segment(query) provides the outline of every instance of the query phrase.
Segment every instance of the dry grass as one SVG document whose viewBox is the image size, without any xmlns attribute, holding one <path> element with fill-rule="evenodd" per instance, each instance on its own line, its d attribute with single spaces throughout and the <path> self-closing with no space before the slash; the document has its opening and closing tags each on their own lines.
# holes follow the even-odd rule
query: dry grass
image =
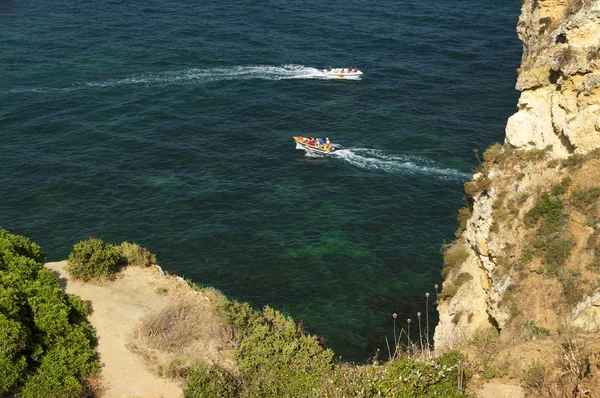
<svg viewBox="0 0 600 398">
<path fill-rule="evenodd" d="M 142 320 L 136 331 L 136 336 L 150 347 L 161 351 L 168 352 L 182 351 L 184 349 L 199 337 L 201 333 L 199 326 L 202 321 L 201 316 L 203 312 L 199 311 L 193 303 L 185 300 L 179 300 L 171 303 L 158 311 L 146 315 Z"/>
</svg>

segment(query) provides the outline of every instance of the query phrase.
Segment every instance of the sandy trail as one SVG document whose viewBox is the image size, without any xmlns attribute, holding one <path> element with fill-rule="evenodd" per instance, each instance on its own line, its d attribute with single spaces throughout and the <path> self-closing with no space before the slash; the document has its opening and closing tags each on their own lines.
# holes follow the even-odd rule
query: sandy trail
<svg viewBox="0 0 600 398">
<path fill-rule="evenodd" d="M 152 374 L 144 362 L 126 348 L 127 343 L 140 320 L 148 311 L 163 307 L 173 299 L 169 295 L 159 294 L 157 289 L 177 290 L 179 284 L 174 278 L 162 278 L 154 268 L 146 268 L 128 267 L 120 273 L 115 281 L 104 283 L 100 285 L 71 280 L 64 270 L 67 261 L 45 263 L 46 267 L 58 274 L 59 278 L 67 293 L 77 295 L 87 302 L 91 304 L 91 314 L 88 319 L 96 331 L 98 338 L 97 348 L 102 366 L 101 373 L 104 390 L 101 397 L 116 398 L 128 397 L 161 398 L 182 397 L 182 387 L 172 380 L 164 379 Z"/>
</svg>

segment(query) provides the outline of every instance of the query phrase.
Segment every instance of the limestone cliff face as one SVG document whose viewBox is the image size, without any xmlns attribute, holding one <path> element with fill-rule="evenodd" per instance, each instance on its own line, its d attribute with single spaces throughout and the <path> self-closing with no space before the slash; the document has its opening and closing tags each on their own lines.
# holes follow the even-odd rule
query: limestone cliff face
<svg viewBox="0 0 600 398">
<path fill-rule="evenodd" d="M 492 327 L 502 331 L 507 325 L 518 331 L 525 321 L 556 328 L 565 319 L 573 325 L 589 331 L 600 330 L 600 290 L 597 286 L 598 272 L 588 264 L 600 235 L 600 225 L 587 225 L 590 219 L 600 220 L 600 214 L 574 212 L 568 216 L 572 220 L 566 227 L 576 254 L 563 261 L 560 277 L 547 271 L 543 250 L 533 248 L 536 232 L 523 224 L 526 213 L 538 203 L 543 192 L 549 192 L 563 179 L 570 176 L 579 185 L 568 187 L 560 194 L 567 207 L 574 190 L 600 183 L 600 162 L 597 158 L 576 172 L 556 163 L 572 154 L 589 154 L 600 146 L 600 0 L 524 0 L 517 31 L 523 43 L 523 55 L 516 88 L 522 91 L 517 111 L 507 122 L 505 144 L 501 162 L 489 161 L 483 174 L 475 175 L 469 184 L 478 187 L 470 204 L 470 216 L 454 249 L 462 253 L 460 262 L 449 268 L 444 284 L 445 294 L 438 300 L 439 322 L 434 335 L 436 349 L 444 350 L 466 343 L 482 328 Z M 567 309 L 562 308 L 570 285 L 576 282 L 582 286 L 580 296 L 572 295 Z"/>
<path fill-rule="evenodd" d="M 523 55 L 516 88 L 522 91 L 518 106 L 519 111 L 508 120 L 506 131 L 506 143 L 521 149 L 543 148 L 552 144 L 554 156 L 562 157 L 572 153 L 586 153 L 600 146 L 600 2 L 592 0 L 524 0 L 517 31 L 523 43 Z"/>
</svg>

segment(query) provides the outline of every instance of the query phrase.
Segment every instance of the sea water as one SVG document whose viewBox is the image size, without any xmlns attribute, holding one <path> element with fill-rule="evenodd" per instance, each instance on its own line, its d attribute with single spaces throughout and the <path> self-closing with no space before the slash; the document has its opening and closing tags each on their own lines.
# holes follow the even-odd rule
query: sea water
<svg viewBox="0 0 600 398">
<path fill-rule="evenodd" d="M 434 284 L 441 284 L 442 244 L 453 240 L 458 208 L 462 206 L 463 185 L 479 162 L 473 151 L 502 140 L 506 119 L 515 109 L 518 94 L 513 88 L 521 50 L 515 30 L 520 6 L 519 0 L 492 2 L 482 0 L 330 1 L 275 1 L 103 0 L 92 3 L 69 0 L 26 1 L 6 0 L 0 3 L 0 226 L 33 239 L 47 252 L 50 260 L 64 259 L 77 241 L 95 236 L 109 242 L 134 241 L 157 253 L 160 265 L 205 286 L 213 286 L 232 298 L 252 302 L 258 309 L 267 304 L 295 318 L 344 358 L 361 362 L 385 347 L 385 338 L 393 340 L 392 312 L 398 313 L 397 328 L 406 327 L 406 319 L 425 309 L 425 292 L 429 292 L 430 335 L 436 322 Z M 292 136 L 329 137 L 338 149 L 333 156 L 313 157 L 296 148 Z M 321 69 L 358 67 L 365 75 L 358 81 L 323 79 Z"/>
</svg>

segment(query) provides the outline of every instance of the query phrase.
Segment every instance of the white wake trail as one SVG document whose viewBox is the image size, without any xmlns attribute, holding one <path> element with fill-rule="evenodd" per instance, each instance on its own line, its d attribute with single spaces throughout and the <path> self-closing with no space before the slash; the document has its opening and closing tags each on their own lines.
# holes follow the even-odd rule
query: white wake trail
<svg viewBox="0 0 600 398">
<path fill-rule="evenodd" d="M 470 174 L 464 173 L 454 169 L 439 167 L 432 161 L 415 156 L 399 155 L 388 155 L 381 151 L 367 148 L 349 148 L 347 149 L 338 149 L 331 155 L 349 163 L 356 167 L 369 170 L 385 171 L 396 174 L 420 174 L 438 176 L 438 177 L 465 180 L 470 179 Z"/>
<path fill-rule="evenodd" d="M 196 68 L 185 70 L 142 74 L 120 79 L 114 79 L 98 82 L 89 82 L 84 84 L 89 87 L 109 87 L 123 85 L 165 85 L 188 84 L 206 83 L 218 81 L 237 80 L 273 80 L 296 79 L 310 79 L 323 78 L 323 73 L 317 69 L 300 65 L 284 65 L 280 66 L 238 66 L 227 68 L 216 68 L 200 69 Z"/>
<path fill-rule="evenodd" d="M 290 64 L 277 66 L 260 65 L 256 66 L 243 66 L 208 68 L 204 69 L 198 68 L 171 71 L 142 73 L 124 77 L 104 80 L 84 82 L 76 82 L 66 87 L 59 88 L 53 87 L 30 88 L 24 87 L 7 90 L 8 93 L 39 93 L 68 92 L 90 88 L 107 88 L 123 86 L 149 86 L 188 85 L 201 84 L 219 81 L 252 80 L 276 80 L 299 79 L 324 79 L 324 73 L 318 69 L 301 65 Z"/>
</svg>

